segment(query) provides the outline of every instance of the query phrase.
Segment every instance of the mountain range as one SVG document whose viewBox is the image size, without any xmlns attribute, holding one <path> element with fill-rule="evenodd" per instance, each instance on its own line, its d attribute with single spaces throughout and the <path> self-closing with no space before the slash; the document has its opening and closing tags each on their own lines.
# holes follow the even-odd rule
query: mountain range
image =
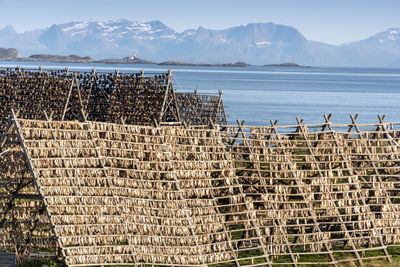
<svg viewBox="0 0 400 267">
<path fill-rule="evenodd" d="M 22 33 L 17 33 L 11 25 L 0 30 L 0 47 L 16 48 L 22 56 L 27 56 L 40 53 L 65 55 L 74 54 L 96 58 L 121 58 L 131 55 L 134 49 L 140 58 L 158 62 L 169 60 L 199 63 L 215 63 L 244 61 L 251 64 L 261 65 L 288 62 L 295 62 L 302 65 L 323 66 L 394 67 L 400 67 L 400 28 L 392 28 L 360 41 L 339 45 L 332 45 L 320 42 L 309 40 L 293 27 L 271 23 L 253 23 L 221 30 L 214 30 L 201 27 L 194 29 L 189 29 L 179 33 L 159 21 L 144 22 L 132 21 L 123 19 L 104 22 L 71 22 L 52 26 Z"/>
</svg>

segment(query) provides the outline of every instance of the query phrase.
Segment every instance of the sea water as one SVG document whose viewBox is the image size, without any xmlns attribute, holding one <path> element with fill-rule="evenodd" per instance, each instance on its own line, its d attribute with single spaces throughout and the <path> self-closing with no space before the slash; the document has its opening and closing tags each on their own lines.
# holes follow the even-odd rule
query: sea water
<svg viewBox="0 0 400 267">
<path fill-rule="evenodd" d="M 113 71 L 118 68 L 122 72 L 136 72 L 140 70 L 147 72 L 164 72 L 172 68 L 175 91 L 192 91 L 197 89 L 199 93 L 212 94 L 218 94 L 218 90 L 222 90 L 225 109 L 229 123 L 236 123 L 237 119 L 246 121 L 246 125 L 269 125 L 269 120 L 279 120 L 279 125 L 296 124 L 296 117 L 304 119 L 304 123 L 315 123 L 324 122 L 323 114 L 333 114 L 331 121 L 335 123 L 350 123 L 349 114 L 359 114 L 358 123 L 371 123 L 378 122 L 377 114 L 387 114 L 386 121 L 400 121 L 400 69 L 365 68 L 312 67 L 308 68 L 251 66 L 243 68 L 229 67 L 198 67 L 176 66 L 139 65 L 75 64 L 16 62 L 0 62 L 1 67 L 14 67 L 19 65 L 25 68 L 38 68 L 39 64 L 45 68 L 56 69 L 68 67 L 72 70 L 89 71 L 94 67 L 99 71 Z"/>
</svg>

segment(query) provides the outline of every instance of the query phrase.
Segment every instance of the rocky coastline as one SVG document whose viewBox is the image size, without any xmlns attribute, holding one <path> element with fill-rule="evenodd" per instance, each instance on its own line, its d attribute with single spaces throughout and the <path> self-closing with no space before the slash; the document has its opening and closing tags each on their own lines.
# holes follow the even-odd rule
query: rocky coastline
<svg viewBox="0 0 400 267">
<path fill-rule="evenodd" d="M 244 62 L 228 63 L 219 63 L 215 64 L 201 63 L 191 63 L 175 61 L 167 61 L 159 63 L 135 57 L 127 57 L 120 59 L 106 59 L 96 60 L 92 58 L 87 56 L 83 57 L 76 55 L 63 56 L 59 55 L 39 54 L 32 55 L 28 57 L 21 57 L 17 50 L 12 48 L 8 49 L 0 48 L 0 61 L 9 61 L 34 62 L 44 62 L 67 63 L 93 63 L 116 64 L 155 64 L 163 66 L 169 65 L 172 66 L 194 66 L 217 67 L 246 67 L 251 65 Z"/>
<path fill-rule="evenodd" d="M 235 63 L 195 63 L 176 61 L 166 61 L 159 63 L 135 57 L 127 57 L 120 59 L 106 59 L 96 60 L 88 56 L 83 57 L 76 55 L 63 56 L 59 55 L 39 54 L 32 55 L 28 57 L 21 57 L 17 49 L 11 48 L 7 49 L 3 48 L 0 48 L 0 61 L 9 61 L 34 62 L 43 62 L 66 63 L 93 63 L 116 64 L 156 64 L 162 66 L 188 66 L 211 67 L 242 67 L 240 68 L 251 66 L 251 65 L 245 62 L 239 61 Z M 273 64 L 263 65 L 269 67 L 291 67 L 308 68 L 311 66 L 303 66 L 295 63 L 289 62 L 287 63 Z"/>
</svg>

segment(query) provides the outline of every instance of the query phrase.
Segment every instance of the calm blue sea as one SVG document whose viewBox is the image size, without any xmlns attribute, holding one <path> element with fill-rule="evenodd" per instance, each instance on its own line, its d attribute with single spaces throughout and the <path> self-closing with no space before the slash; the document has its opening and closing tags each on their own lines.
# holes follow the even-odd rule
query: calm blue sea
<svg viewBox="0 0 400 267">
<path fill-rule="evenodd" d="M 94 67 L 100 71 L 113 71 L 117 69 L 123 72 L 136 72 L 142 69 L 146 72 L 165 72 L 169 68 L 173 69 L 175 90 L 180 91 L 192 91 L 196 88 L 200 93 L 217 94 L 218 90 L 222 90 L 226 112 L 230 123 L 235 123 L 236 119 L 245 120 L 247 125 L 264 125 L 269 124 L 269 120 L 279 120 L 279 125 L 288 124 L 296 124 L 296 115 L 303 119 L 305 123 L 316 123 L 323 122 L 323 114 L 333 113 L 332 121 L 336 123 L 346 123 L 350 122 L 349 114 L 359 114 L 358 122 L 363 123 L 378 122 L 377 114 L 387 114 L 387 121 L 400 121 L 400 69 L 366 68 L 337 68 L 331 67 L 291 68 L 254 66 L 243 68 L 197 67 L 187 67 L 147 65 L 118 65 L 96 64 L 70 64 L 19 62 L 0 62 L 0 67 L 14 67 L 19 65 L 25 68 L 36 68 L 40 65 L 46 68 L 64 68 L 68 66 L 72 70 L 89 70 Z"/>
</svg>

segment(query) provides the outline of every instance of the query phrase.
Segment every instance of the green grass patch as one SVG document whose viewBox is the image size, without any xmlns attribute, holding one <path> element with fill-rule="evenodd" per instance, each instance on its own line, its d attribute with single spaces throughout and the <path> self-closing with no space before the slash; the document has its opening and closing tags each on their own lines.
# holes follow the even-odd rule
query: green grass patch
<svg viewBox="0 0 400 267">
<path fill-rule="evenodd" d="M 41 267 L 45 266 L 52 267 L 66 267 L 66 265 L 64 261 L 62 260 L 46 259 L 38 258 L 29 258 L 31 259 L 26 259 L 23 264 L 22 264 L 18 267 Z"/>
<path fill-rule="evenodd" d="M 387 249 L 391 257 L 392 262 L 390 263 L 384 258 L 379 259 L 363 260 L 365 267 L 395 267 L 400 266 L 400 246 L 398 247 L 390 247 Z M 45 266 L 52 267 L 66 267 L 64 261 L 42 258 L 32 258 L 26 260 L 20 267 L 41 267 Z M 262 252 L 255 250 L 253 251 L 245 251 L 239 253 L 239 262 L 244 265 L 254 263 L 262 263 L 266 262 L 266 259 L 262 257 Z M 340 260 L 349 259 L 349 262 L 344 262 L 339 264 L 340 267 L 354 267 L 359 266 L 356 260 L 354 253 L 350 252 L 339 252 L 332 250 L 334 256 L 336 260 Z M 325 253 L 319 253 L 321 254 L 306 255 L 302 255 L 298 258 L 298 262 L 312 262 L 316 263 L 321 262 L 329 262 L 329 256 Z M 278 265 L 281 266 L 291 266 L 292 261 L 289 255 L 280 255 L 282 256 L 270 257 L 270 260 L 274 263 L 283 263 L 286 265 Z M 375 251 L 366 251 L 365 254 L 359 256 L 366 257 L 384 256 L 382 251 L 377 250 Z M 207 265 L 210 267 L 220 267 L 235 266 L 233 260 L 231 263 L 213 264 Z M 327 266 L 324 264 L 301 264 L 302 267 L 322 267 Z M 143 266 L 148 267 L 152 266 L 148 264 L 143 264 Z M 252 260 L 250 259 L 244 259 L 251 257 L 257 257 Z M 296 252 L 295 247 L 292 252 Z M 158 267 L 158 265 L 154 265 L 153 266 Z"/>
</svg>

